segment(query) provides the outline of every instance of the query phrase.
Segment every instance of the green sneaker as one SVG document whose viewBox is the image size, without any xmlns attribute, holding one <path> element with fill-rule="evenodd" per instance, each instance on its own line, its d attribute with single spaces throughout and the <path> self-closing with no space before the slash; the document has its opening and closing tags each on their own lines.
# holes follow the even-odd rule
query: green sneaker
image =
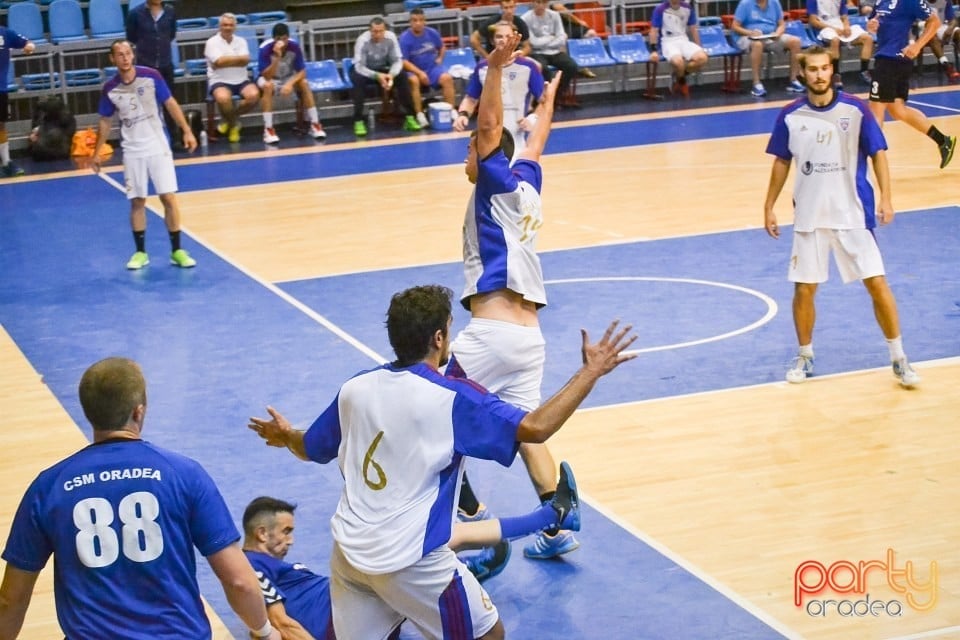
<svg viewBox="0 0 960 640">
<path fill-rule="evenodd" d="M 241 127 L 239 124 L 234 126 L 230 127 L 228 135 L 228 141 L 231 143 L 236 143 L 240 141 L 241 131 Z"/>
<path fill-rule="evenodd" d="M 130 270 L 138 270 L 148 265 L 149 263 L 149 258 L 147 253 L 138 251 L 131 256 L 125 267 Z"/>
<path fill-rule="evenodd" d="M 362 137 L 367 135 L 367 129 L 363 121 L 355 121 L 354 126 L 354 134 L 358 137 Z"/>
<path fill-rule="evenodd" d="M 406 115 L 403 127 L 404 130 L 413 132 L 420 131 L 422 128 L 415 118 L 415 117 L 411 115 Z"/>
<path fill-rule="evenodd" d="M 181 268 L 190 268 L 196 266 L 196 261 L 188 253 L 188 252 L 182 249 L 179 249 L 171 253 L 170 259 L 170 263 Z"/>
<path fill-rule="evenodd" d="M 225 121 L 221 121 L 217 126 L 217 130 L 221 136 L 226 136 L 228 133 L 230 128 L 229 123 Z"/>
<path fill-rule="evenodd" d="M 10 162 L 2 167 L 2 175 L 6 177 L 12 177 L 21 176 L 25 174 L 24 170 L 16 165 L 12 162 Z"/>
</svg>

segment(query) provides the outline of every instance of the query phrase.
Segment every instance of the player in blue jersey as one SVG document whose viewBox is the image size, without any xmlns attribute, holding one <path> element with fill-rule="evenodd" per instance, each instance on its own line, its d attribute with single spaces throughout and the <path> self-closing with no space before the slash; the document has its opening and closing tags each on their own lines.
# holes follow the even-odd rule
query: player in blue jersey
<svg viewBox="0 0 960 640">
<path fill-rule="evenodd" d="M 251 418 L 249 426 L 270 445 L 285 447 L 302 459 L 325 463 L 336 458 L 345 483 L 331 526 L 334 543 L 330 563 L 334 629 L 339 638 L 385 638 L 407 619 L 427 638 L 503 638 L 504 627 L 488 595 L 449 547 L 464 457 L 471 456 L 511 465 L 520 442 L 544 442 L 565 423 L 600 378 L 634 356 L 622 353 L 636 338 L 614 321 L 595 345 L 582 331 L 583 366 L 558 393 L 530 413 L 498 398 L 469 380 L 447 377 L 438 372 L 449 356 L 452 291 L 441 286 L 421 286 L 393 295 L 385 323 L 397 360 L 357 375 L 343 385 L 336 397 L 306 432 L 294 430 L 281 414 L 269 406 L 270 419 Z M 564 527 L 580 526 L 565 515 L 557 518 Z"/>
<path fill-rule="evenodd" d="M 41 473 L 30 485 L 17 510 L 2 557 L 7 563 L 0 594 L 0 638 L 15 638 L 19 632 L 38 576 L 52 554 L 54 558 L 54 592 L 58 621 L 67 640 L 118 637 L 148 640 L 182 638 L 210 639 L 212 634 L 197 584 L 195 548 L 205 557 L 224 588 L 230 605 L 257 638 L 281 638 L 271 627 L 255 576 L 238 543 L 240 537 L 223 499 L 210 477 L 197 462 L 141 439 L 147 405 L 144 376 L 136 362 L 122 358 L 108 358 L 88 367 L 79 384 L 80 404 L 93 429 L 93 443 Z"/>
<path fill-rule="evenodd" d="M 286 562 L 286 557 L 294 543 L 296 505 L 276 498 L 263 496 L 250 501 L 243 514 L 244 552 L 257 574 L 271 623 L 280 633 L 283 640 L 325 639 L 331 633 L 331 607 L 328 577 L 312 572 L 305 564 Z M 579 502 L 572 474 L 564 473 L 554 501 L 525 516 L 467 523 L 455 523 L 448 546 L 455 551 L 493 544 L 505 536 L 518 537 L 555 525 L 562 516 L 578 520 Z"/>
<path fill-rule="evenodd" d="M 429 121 L 424 112 L 422 91 L 432 88 L 441 90 L 444 102 L 453 107 L 455 100 L 455 90 L 454 79 L 442 64 L 446 49 L 439 31 L 426 25 L 426 17 L 423 9 L 418 7 L 410 11 L 409 17 L 410 25 L 398 38 L 403 60 L 403 65 L 410 87 L 412 102 L 418 124 L 424 127 L 429 127 Z"/>
<path fill-rule="evenodd" d="M 794 212 L 793 244 L 788 277 L 795 285 L 792 311 L 800 350 L 786 376 L 787 382 L 800 383 L 813 373 L 814 355 L 812 341 L 815 317 L 814 297 L 819 283 L 827 281 L 831 251 L 844 283 L 860 279 L 871 297 L 876 318 L 887 341 L 893 372 L 903 387 L 914 387 L 921 381 L 904 354 L 895 299 L 886 279 L 883 262 L 873 232 L 877 222 L 888 224 L 894 220 L 885 138 L 874 117 L 860 99 L 832 88 L 833 64 L 828 50 L 815 45 L 801 57 L 801 68 L 808 95 L 789 104 L 780 111 L 766 150 L 775 157 L 765 203 L 765 227 L 769 235 L 778 239 L 780 231 L 773 208 L 788 176 L 791 160 L 799 167 L 793 194 Z M 871 159 L 880 194 L 878 210 L 875 206 L 874 193 L 867 176 L 867 158 Z"/>
<path fill-rule="evenodd" d="M 877 0 L 867 24 L 867 30 L 877 36 L 873 77 L 869 96 L 870 109 L 882 127 L 885 113 L 905 123 L 929 137 L 937 144 L 940 155 L 940 168 L 946 167 L 952 159 L 957 142 L 956 137 L 943 134 L 921 111 L 905 105 L 909 96 L 910 78 L 915 60 L 929 41 L 936 35 L 941 23 L 936 11 L 924 0 Z M 911 29 L 916 21 L 924 21 L 924 29 L 915 40 L 911 40 Z"/>
<path fill-rule="evenodd" d="M 127 262 L 126 269 L 137 270 L 149 265 L 149 258 L 145 248 L 146 210 L 149 182 L 152 182 L 164 209 L 164 218 L 171 246 L 170 264 L 183 268 L 195 267 L 196 261 L 181 247 L 180 228 L 181 217 L 176 192 L 178 187 L 173 159 L 160 109 L 166 109 L 183 133 L 183 144 L 190 153 L 197 148 L 197 141 L 180 108 L 159 72 L 147 67 L 136 66 L 132 45 L 127 40 L 116 40 L 110 46 L 110 59 L 117 67 L 117 74 L 104 84 L 99 104 L 99 131 L 92 159 L 94 171 L 100 170 L 100 152 L 111 131 L 113 116 L 117 115 L 121 125 L 121 142 L 126 192 L 130 205 L 130 222 L 135 244 L 135 252 Z"/>
<path fill-rule="evenodd" d="M 25 54 L 32 54 L 35 49 L 35 45 L 25 37 L 13 30 L 6 27 L 0 27 L 0 175 L 7 177 L 23 175 L 24 171 L 11 162 L 6 124 L 9 116 L 8 103 L 8 88 L 7 79 L 11 62 L 10 53 L 12 49 L 22 49 Z"/>
</svg>

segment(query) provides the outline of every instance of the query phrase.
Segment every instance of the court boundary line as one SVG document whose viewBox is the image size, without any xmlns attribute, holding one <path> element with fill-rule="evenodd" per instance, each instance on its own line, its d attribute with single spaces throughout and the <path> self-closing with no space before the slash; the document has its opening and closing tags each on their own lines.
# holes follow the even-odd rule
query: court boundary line
<svg viewBox="0 0 960 640">
<path fill-rule="evenodd" d="M 919 640 L 927 638 L 932 638 L 955 632 L 960 632 L 960 625 L 954 625 L 956 626 L 944 627 L 931 630 L 903 636 L 896 636 L 883 639 L 886 640 Z"/>
</svg>

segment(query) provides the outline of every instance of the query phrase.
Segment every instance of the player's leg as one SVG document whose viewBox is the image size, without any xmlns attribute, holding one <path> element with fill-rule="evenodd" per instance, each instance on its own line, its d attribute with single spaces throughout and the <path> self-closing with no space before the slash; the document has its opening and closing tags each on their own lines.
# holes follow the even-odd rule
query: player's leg
<svg viewBox="0 0 960 640">
<path fill-rule="evenodd" d="M 365 93 L 368 83 L 373 83 L 374 81 L 360 74 L 352 67 L 349 73 L 352 86 L 351 95 L 353 106 L 352 118 L 354 123 L 354 132 L 356 136 L 366 136 L 368 132 L 365 125 L 364 120 L 363 108 L 365 103 Z"/>
<path fill-rule="evenodd" d="M 273 101 L 276 86 L 273 80 L 269 80 L 261 76 L 257 79 L 257 84 L 262 93 L 260 100 L 262 116 L 264 125 L 263 138 L 264 143 L 271 144 L 279 142 L 279 138 L 276 133 L 274 126 Z"/>
<path fill-rule="evenodd" d="M 792 304 L 792 312 L 798 347 L 798 352 L 786 374 L 787 381 L 793 383 L 801 383 L 814 372 L 813 333 L 816 319 L 815 296 L 819 283 L 827 281 L 828 274 L 830 249 L 830 231 L 818 230 L 813 232 L 794 232 L 790 263 L 788 271 L 788 280 L 794 283 L 794 294 Z"/>
<path fill-rule="evenodd" d="M 406 79 L 406 81 L 409 85 L 412 106 L 414 114 L 419 114 L 423 112 L 423 105 L 421 87 L 421 83 L 417 75 L 409 72 L 404 72 L 403 74 Z"/>
<path fill-rule="evenodd" d="M 309 132 L 311 136 L 316 139 L 323 139 L 327 136 L 320 122 L 313 92 L 310 87 L 305 77 L 296 83 L 295 87 L 304 110 L 309 124 Z"/>
<path fill-rule="evenodd" d="M 156 155 L 148 159 L 148 169 L 156 191 L 164 209 L 164 220 L 168 232 L 171 248 L 170 263 L 181 268 L 188 268 L 196 266 L 196 261 L 180 245 L 180 239 L 181 215 L 176 194 L 178 187 L 172 155 Z"/>
<path fill-rule="evenodd" d="M 438 78 L 437 83 L 442 93 L 444 101 L 455 108 L 456 106 L 456 95 L 454 78 L 447 72 L 443 71 Z"/>
<path fill-rule="evenodd" d="M 862 81 L 869 85 L 872 81 L 872 76 L 869 69 L 870 62 L 873 55 L 874 41 L 869 33 L 863 32 L 855 42 L 860 48 L 860 69 L 859 76 Z"/>
<path fill-rule="evenodd" d="M 751 74 L 752 94 L 756 97 L 761 97 L 766 95 L 766 91 L 762 83 L 761 76 L 761 67 L 763 59 L 764 49 L 764 44 L 759 41 L 752 41 L 744 36 L 741 41 L 747 43 L 745 48 L 749 50 L 751 66 Z"/>
<path fill-rule="evenodd" d="M 149 172 L 146 158 L 131 158 L 123 157 L 124 181 L 130 206 L 129 219 L 135 245 L 135 251 L 126 264 L 127 269 L 137 270 L 149 265 L 149 258 L 145 246 L 146 217 L 145 212 L 146 198 L 148 194 L 148 188 Z"/>
<path fill-rule="evenodd" d="M 0 93 L 0 172 L 3 176 L 8 177 L 23 175 L 23 170 L 12 163 L 10 155 L 8 136 L 6 125 L 8 118 L 8 95 L 5 91 Z"/>
<path fill-rule="evenodd" d="M 788 53 L 789 57 L 789 79 L 787 90 L 796 93 L 806 93 L 806 89 L 797 79 L 800 73 L 799 60 L 799 56 L 801 52 L 801 41 L 798 37 L 784 34 L 781 38 L 781 44 Z"/>
<path fill-rule="evenodd" d="M 361 573 L 348 562 L 335 541 L 330 560 L 331 574 L 329 580 L 331 602 L 336 603 L 332 608 L 332 620 L 335 633 L 337 638 L 386 638 L 399 627 L 403 620 L 403 616 L 397 612 L 378 595 L 369 584 L 370 577 Z"/>
<path fill-rule="evenodd" d="M 411 83 L 398 76 L 393 85 L 393 90 L 397 105 L 404 116 L 404 121 L 403 128 L 408 131 L 418 131 L 422 128 L 415 117 L 415 113 L 412 96 L 411 91 Z"/>
<path fill-rule="evenodd" d="M 247 81 L 240 86 L 238 95 L 241 100 L 237 107 L 237 112 L 238 116 L 249 112 L 256 107 L 261 97 L 260 92 L 256 85 L 252 82 Z"/>
<path fill-rule="evenodd" d="M 227 133 L 228 129 L 235 123 L 236 117 L 233 101 L 233 91 L 228 85 L 222 84 L 216 84 L 211 91 L 211 95 L 219 110 L 223 121 L 220 128 L 221 133 Z"/>
</svg>

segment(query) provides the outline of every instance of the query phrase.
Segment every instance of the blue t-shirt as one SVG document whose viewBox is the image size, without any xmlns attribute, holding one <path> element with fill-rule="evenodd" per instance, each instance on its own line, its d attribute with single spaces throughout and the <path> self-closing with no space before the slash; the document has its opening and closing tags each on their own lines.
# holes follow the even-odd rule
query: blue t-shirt
<svg viewBox="0 0 960 640">
<path fill-rule="evenodd" d="M 876 47 L 874 56 L 878 58 L 896 58 L 901 57 L 901 52 L 909 43 L 913 24 L 917 21 L 925 21 L 935 14 L 932 8 L 923 0 L 878 0 L 870 17 L 877 18 L 879 22 Z"/>
<path fill-rule="evenodd" d="M 775 31 L 783 17 L 783 12 L 779 0 L 768 0 L 766 8 L 761 10 L 756 0 L 741 0 L 735 10 L 735 18 L 745 29 L 756 29 L 765 34 L 769 34 Z"/>
<path fill-rule="evenodd" d="M 328 632 L 332 630 L 331 619 L 332 611 L 327 577 L 314 573 L 303 564 L 291 564 L 264 553 L 245 549 L 244 551 L 259 579 L 261 590 L 267 606 L 282 602 L 288 616 L 300 623 L 314 638 L 321 640 L 327 637 Z"/>
<path fill-rule="evenodd" d="M 10 58 L 10 53 L 12 49 L 22 49 L 29 42 L 28 39 L 11 29 L 4 27 L 0 27 L 0 93 L 8 93 L 7 87 Z"/>
<path fill-rule="evenodd" d="M 437 65 L 436 61 L 443 46 L 442 38 L 436 29 L 429 27 L 425 27 L 423 33 L 419 36 L 415 35 L 410 28 L 406 30 L 398 37 L 403 57 L 425 73 Z"/>
<path fill-rule="evenodd" d="M 209 476 L 197 462 L 144 441 L 116 439 L 90 445 L 43 472 L 31 483 L 18 508 L 2 558 L 11 565 L 28 572 L 39 572 L 53 553 L 55 598 L 58 621 L 66 637 L 71 640 L 121 636 L 130 639 L 210 639 L 211 631 L 202 603 L 196 577 L 195 548 L 206 557 L 238 541 L 240 536 L 220 493 Z"/>
</svg>

